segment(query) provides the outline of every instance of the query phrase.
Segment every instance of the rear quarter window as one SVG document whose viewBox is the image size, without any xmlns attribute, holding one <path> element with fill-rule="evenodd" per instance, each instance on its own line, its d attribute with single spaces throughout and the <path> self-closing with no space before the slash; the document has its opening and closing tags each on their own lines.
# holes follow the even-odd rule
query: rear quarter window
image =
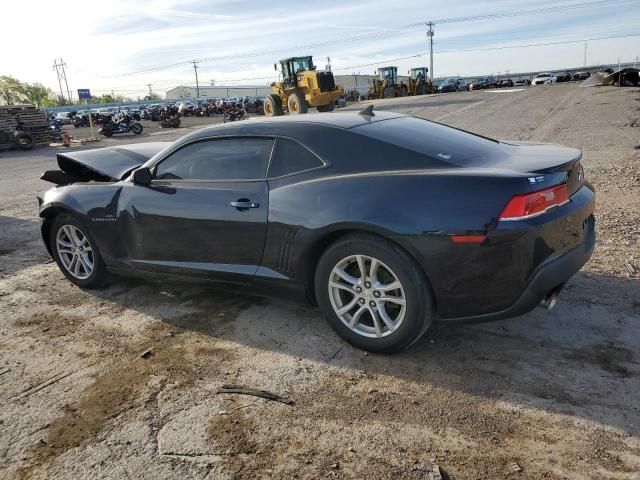
<svg viewBox="0 0 640 480">
<path fill-rule="evenodd" d="M 278 138 L 274 153 L 269 170 L 269 178 L 275 178 L 305 171 L 324 166 L 324 162 L 308 149 L 299 143 L 289 139 L 283 138 Z"/>
<path fill-rule="evenodd" d="M 495 160 L 496 156 L 502 155 L 497 141 L 433 122 L 413 117 L 402 117 L 394 119 L 378 121 L 356 127 L 353 131 L 420 154 L 445 164 L 463 167 L 476 166 L 482 166 L 487 160 Z"/>
</svg>

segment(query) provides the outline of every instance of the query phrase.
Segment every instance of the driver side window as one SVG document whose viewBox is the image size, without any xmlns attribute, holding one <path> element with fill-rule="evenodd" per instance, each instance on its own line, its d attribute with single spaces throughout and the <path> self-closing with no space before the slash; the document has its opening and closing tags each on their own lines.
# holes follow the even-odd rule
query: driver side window
<svg viewBox="0 0 640 480">
<path fill-rule="evenodd" d="M 195 142 L 187 145 L 172 153 L 157 165 L 154 180 L 171 180 L 175 179 L 194 180 L 262 180 L 266 178 L 266 173 L 273 146 L 274 140 L 269 138 L 258 138 L 242 137 L 244 138 L 211 139 Z"/>
</svg>

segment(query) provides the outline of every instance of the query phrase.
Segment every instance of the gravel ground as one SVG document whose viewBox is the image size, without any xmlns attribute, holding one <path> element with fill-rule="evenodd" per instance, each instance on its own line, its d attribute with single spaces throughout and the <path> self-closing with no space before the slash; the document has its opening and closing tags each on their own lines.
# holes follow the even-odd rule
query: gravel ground
<svg viewBox="0 0 640 480">
<path fill-rule="evenodd" d="M 393 356 L 366 354 L 337 339 L 314 308 L 279 300 L 224 294 L 202 287 L 159 284 L 120 279 L 100 291 L 82 291 L 65 280 L 40 243 L 34 194 L 48 187 L 37 178 L 41 170 L 54 167 L 54 148 L 0 154 L 0 478 L 200 479 L 315 478 L 426 479 L 431 464 L 438 464 L 451 479 L 640 479 L 640 274 L 630 274 L 625 263 L 640 267 L 640 89 L 580 88 L 574 85 L 556 85 L 495 93 L 487 91 L 376 101 L 376 109 L 400 110 L 493 137 L 554 142 L 582 148 L 586 173 L 597 189 L 597 245 L 593 258 L 570 283 L 553 312 L 538 311 L 507 321 L 454 327 L 437 326 L 409 351 Z M 248 396 L 215 393 L 221 385 L 230 383 L 272 391 L 293 400 L 293 406 Z M 103 145 L 177 138 L 186 128 L 157 136 L 117 137 L 99 143 Z"/>
</svg>

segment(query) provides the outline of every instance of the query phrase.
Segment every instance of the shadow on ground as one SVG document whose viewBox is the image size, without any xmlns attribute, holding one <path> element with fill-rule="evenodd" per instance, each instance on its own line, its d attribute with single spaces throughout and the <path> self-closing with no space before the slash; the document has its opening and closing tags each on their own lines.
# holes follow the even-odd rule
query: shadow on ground
<svg viewBox="0 0 640 480">
<path fill-rule="evenodd" d="M 93 293 L 101 298 L 148 315 L 178 330 L 185 329 L 259 349 L 265 349 L 346 369 L 364 370 L 369 374 L 398 377 L 417 383 L 441 386 L 496 400 L 501 400 L 557 413 L 580 417 L 617 428 L 634 435 L 640 434 L 640 414 L 634 392 L 640 391 L 640 369 L 636 347 L 640 342 L 640 301 L 637 280 L 579 273 L 569 285 L 555 310 L 548 313 L 539 309 L 519 318 L 491 323 L 453 326 L 437 323 L 411 350 L 395 355 L 374 355 L 352 348 L 333 333 L 315 308 L 279 300 L 267 299 L 191 286 L 146 283 L 118 278 L 111 287 Z M 161 312 L 176 312 L 176 307 L 188 307 L 190 313 L 172 316 Z"/>
<path fill-rule="evenodd" d="M 12 275 L 21 270 L 37 264 L 41 264 L 51 260 L 41 240 L 39 224 L 36 220 L 28 220 L 12 217 L 0 216 L 0 276 Z"/>
</svg>

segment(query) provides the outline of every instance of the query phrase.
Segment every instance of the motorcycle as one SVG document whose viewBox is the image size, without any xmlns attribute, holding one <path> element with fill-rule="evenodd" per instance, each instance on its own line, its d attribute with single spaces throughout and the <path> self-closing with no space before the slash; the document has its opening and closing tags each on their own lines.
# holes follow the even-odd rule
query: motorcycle
<svg viewBox="0 0 640 480">
<path fill-rule="evenodd" d="M 172 117 L 165 117 L 165 118 L 161 120 L 160 125 L 162 128 L 176 128 L 180 127 L 181 123 L 179 116 L 176 116 Z"/>
<path fill-rule="evenodd" d="M 223 119 L 224 123 L 235 121 L 243 120 L 247 118 L 245 109 L 240 107 L 234 107 L 236 108 L 231 108 L 225 111 Z"/>
<path fill-rule="evenodd" d="M 143 130 L 143 126 L 139 123 L 134 121 L 127 115 L 123 115 L 104 123 L 98 132 L 105 136 L 110 137 L 115 134 L 127 133 L 131 132 L 137 135 L 141 134 Z"/>
<path fill-rule="evenodd" d="M 84 115 L 78 115 L 74 116 L 73 123 L 74 127 L 76 128 L 85 127 L 89 127 L 90 125 L 88 116 L 83 114 Z"/>
</svg>

